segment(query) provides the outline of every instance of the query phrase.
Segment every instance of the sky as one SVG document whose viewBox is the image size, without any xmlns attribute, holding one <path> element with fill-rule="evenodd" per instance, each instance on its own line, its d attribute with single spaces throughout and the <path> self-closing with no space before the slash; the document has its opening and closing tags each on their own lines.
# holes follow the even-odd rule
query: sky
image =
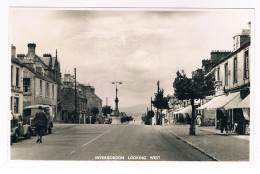
<svg viewBox="0 0 260 174">
<path fill-rule="evenodd" d="M 119 108 L 140 104 L 148 104 L 156 91 L 157 89 L 156 83 L 160 80 L 160 87 L 164 89 L 165 96 L 169 94 L 172 95 L 174 90 L 172 84 L 176 76 L 176 72 L 183 69 L 186 74 L 190 76 L 191 72 L 201 67 L 201 60 L 210 58 L 210 52 L 213 50 L 232 50 L 233 40 L 233 36 L 239 33 L 243 29 L 248 28 L 248 21 L 254 21 L 254 11 L 249 9 L 202 10 L 160 9 L 83 9 L 72 9 L 68 8 L 64 9 L 20 8 L 12 8 L 10 12 L 10 26 L 9 39 L 11 44 L 15 45 L 17 54 L 27 54 L 27 43 L 36 43 L 36 55 L 41 56 L 45 53 L 50 53 L 54 56 L 57 48 L 62 73 L 73 73 L 75 67 L 77 70 L 77 80 L 81 83 L 89 84 L 95 87 L 96 93 L 103 101 L 103 105 L 106 105 L 106 96 L 108 99 L 108 104 L 114 108 L 115 90 L 115 85 L 112 84 L 113 80 L 123 82 L 118 87 Z"/>
</svg>

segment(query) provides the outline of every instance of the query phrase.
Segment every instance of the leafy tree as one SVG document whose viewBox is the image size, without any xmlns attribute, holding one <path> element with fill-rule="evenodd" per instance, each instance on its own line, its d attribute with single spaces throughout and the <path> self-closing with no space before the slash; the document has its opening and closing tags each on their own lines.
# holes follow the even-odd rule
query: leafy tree
<svg viewBox="0 0 260 174">
<path fill-rule="evenodd" d="M 132 116 L 126 116 L 128 115 L 124 116 L 121 118 L 121 123 L 126 122 L 132 121 L 133 120 Z"/>
<path fill-rule="evenodd" d="M 154 111 L 151 110 L 150 109 L 144 117 L 144 123 L 147 125 L 151 125 L 151 118 L 155 117 L 154 116 Z"/>
<path fill-rule="evenodd" d="M 154 111 L 150 110 L 149 110 L 147 114 L 148 119 L 150 119 L 154 117 Z"/>
<path fill-rule="evenodd" d="M 195 135 L 195 124 L 194 126 L 195 120 L 195 109 L 194 100 L 197 99 L 202 99 L 206 96 L 208 95 L 212 95 L 214 92 L 214 78 L 212 74 L 206 77 L 204 71 L 201 69 L 197 69 L 197 70 L 192 72 L 192 78 L 188 78 L 182 69 L 182 72 L 177 71 L 177 76 L 174 81 L 173 85 L 174 89 L 174 94 L 177 99 L 182 100 L 190 100 L 192 108 L 192 114 L 191 118 L 189 135 Z"/>
<path fill-rule="evenodd" d="M 96 115 L 99 114 L 99 109 L 97 107 L 93 107 L 92 109 L 91 107 L 91 112 L 93 115 L 91 122 L 94 123 L 98 120 L 97 119 Z"/>
<path fill-rule="evenodd" d="M 156 121 L 157 119 L 157 124 L 162 124 L 162 120 L 161 115 L 162 117 L 162 111 L 165 109 L 169 109 L 169 107 L 168 103 L 169 99 L 166 97 L 164 97 L 164 90 L 159 89 L 159 88 L 158 86 L 158 91 L 155 95 L 155 97 L 154 101 L 152 101 L 153 106 L 156 108 L 157 108 L 157 111 L 159 108 L 160 112 L 161 112 L 159 122 L 157 118 Z"/>
<path fill-rule="evenodd" d="M 112 109 L 111 106 L 103 106 L 102 108 L 102 112 L 107 118 L 107 115 L 112 113 Z"/>
</svg>

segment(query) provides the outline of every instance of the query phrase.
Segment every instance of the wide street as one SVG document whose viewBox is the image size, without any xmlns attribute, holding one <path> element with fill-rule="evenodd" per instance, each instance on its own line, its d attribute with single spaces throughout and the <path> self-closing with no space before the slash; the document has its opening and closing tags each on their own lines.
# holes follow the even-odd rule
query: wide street
<svg viewBox="0 0 260 174">
<path fill-rule="evenodd" d="M 212 161 L 213 159 L 189 145 L 185 143 L 171 133 L 166 127 L 160 126 L 147 126 L 139 124 L 130 124 L 116 125 L 100 124 L 90 125 L 58 124 L 54 125 L 53 134 L 48 135 L 43 137 L 43 144 L 36 143 L 36 137 L 34 136 L 30 139 L 17 142 L 12 144 L 10 150 L 11 156 L 11 160 L 89 160 L 93 161 L 102 160 L 115 160 L 119 161 L 121 160 L 128 161 L 132 160 L 137 161 L 153 161 L 151 160 L 160 161 Z"/>
</svg>

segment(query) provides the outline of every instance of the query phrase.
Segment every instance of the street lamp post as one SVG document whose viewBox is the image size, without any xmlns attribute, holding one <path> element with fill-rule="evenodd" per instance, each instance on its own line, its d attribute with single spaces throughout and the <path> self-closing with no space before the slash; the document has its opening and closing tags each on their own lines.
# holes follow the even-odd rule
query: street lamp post
<svg viewBox="0 0 260 174">
<path fill-rule="evenodd" d="M 116 85 L 116 92 L 115 105 L 115 109 L 114 114 L 115 116 L 119 116 L 118 102 L 119 102 L 117 95 L 118 90 L 117 85 L 118 84 L 122 84 L 122 82 L 115 81 L 111 83 Z"/>
</svg>

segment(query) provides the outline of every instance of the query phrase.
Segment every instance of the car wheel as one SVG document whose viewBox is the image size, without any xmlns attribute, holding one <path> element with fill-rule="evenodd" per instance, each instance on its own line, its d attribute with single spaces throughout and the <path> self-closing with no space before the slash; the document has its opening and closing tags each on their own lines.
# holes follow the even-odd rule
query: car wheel
<svg viewBox="0 0 260 174">
<path fill-rule="evenodd" d="M 13 142 L 18 142 L 18 138 L 19 136 L 17 132 L 16 132 L 13 137 Z"/>
<path fill-rule="evenodd" d="M 30 139 L 31 137 L 31 132 L 30 131 L 23 137 L 26 139 Z"/>
</svg>

